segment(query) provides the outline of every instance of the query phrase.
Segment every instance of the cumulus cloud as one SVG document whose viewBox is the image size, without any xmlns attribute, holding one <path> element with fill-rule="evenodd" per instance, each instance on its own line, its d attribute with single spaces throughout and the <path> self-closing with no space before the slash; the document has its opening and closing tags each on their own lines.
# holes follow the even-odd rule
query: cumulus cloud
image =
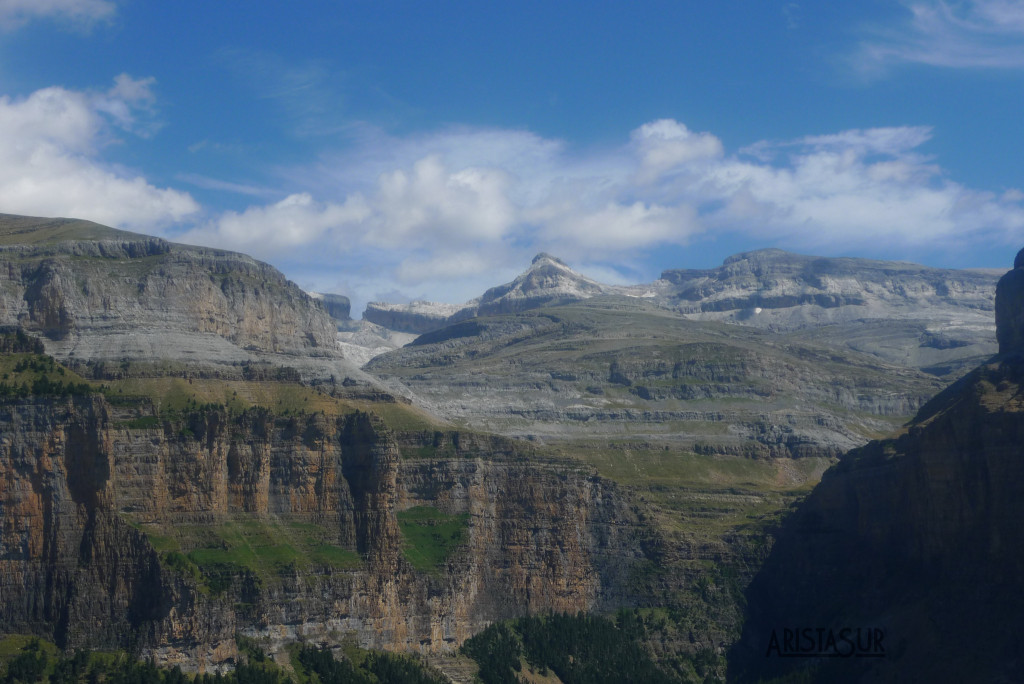
<svg viewBox="0 0 1024 684">
<path fill-rule="evenodd" d="M 375 201 L 377 213 L 367 226 L 365 238 L 368 243 L 381 247 L 398 247 L 428 243 L 462 244 L 466 242 L 492 242 L 501 239 L 515 222 L 515 211 L 508 197 L 509 178 L 506 172 L 496 168 L 474 167 L 452 170 L 445 167 L 437 157 L 431 156 L 416 162 L 409 172 L 401 169 L 380 176 Z"/>
<path fill-rule="evenodd" d="M 327 157 L 310 169 L 291 174 L 290 182 L 310 188 L 278 202 L 224 214 L 187 235 L 193 241 L 235 247 L 268 258 L 288 257 L 326 269 L 361 270 L 378 287 L 400 288 L 412 297 L 459 302 L 522 270 L 536 251 L 549 251 L 574 263 L 607 269 L 622 263 L 636 276 L 635 266 L 655 250 L 670 245 L 684 245 L 724 233 L 742 236 L 755 245 L 833 252 L 890 246 L 923 249 L 940 242 L 995 240 L 1014 243 L 1024 238 L 1024 193 L 1011 189 L 997 194 L 958 185 L 924 149 L 934 133 L 928 126 L 857 129 L 790 140 L 758 142 L 731 154 L 711 132 L 694 132 L 678 121 L 660 120 L 638 127 L 617 147 L 583 151 L 522 131 L 452 129 L 400 140 L 371 131 L 348 152 Z"/>
<path fill-rule="evenodd" d="M 916 246 L 1024 232 L 1024 213 L 1019 203 L 987 192 L 973 190 L 945 178 L 941 169 L 915 150 L 932 135 L 927 128 L 898 128 L 847 132 L 830 136 L 813 137 L 775 146 L 790 152 L 785 164 L 764 163 L 765 152 L 773 146 L 762 142 L 758 161 L 754 163 L 737 158 L 724 161 L 705 178 L 701 190 L 707 200 L 719 199 L 723 208 L 705 213 L 705 220 L 721 227 L 800 244 L 846 248 L 883 244 Z"/>
<path fill-rule="evenodd" d="M 86 28 L 98 21 L 111 19 L 116 12 L 116 4 L 109 0 L 0 0 L 0 27 L 8 29 L 16 28 L 34 19 L 51 18 L 79 28 Z"/>
<path fill-rule="evenodd" d="M 175 190 L 155 188 L 141 176 L 135 176 L 104 164 L 100 158 L 100 151 L 113 140 L 117 131 L 149 130 L 148 124 L 140 123 L 140 115 L 152 106 L 151 79 L 135 79 L 121 74 L 109 90 L 101 92 L 74 91 L 58 87 L 45 88 L 23 98 L 0 97 L 0 206 L 4 212 L 48 216 L 73 216 L 119 227 L 154 230 L 167 223 L 178 220 L 198 210 L 198 206 L 189 195 Z"/>
<path fill-rule="evenodd" d="M 270 258 L 280 250 L 307 245 L 338 238 L 332 234 L 335 229 L 357 223 L 368 215 L 368 209 L 359 195 L 351 197 L 342 204 L 317 202 L 307 193 L 296 193 L 272 205 L 251 207 L 241 213 L 230 211 L 224 213 L 213 223 L 193 229 L 179 236 L 182 241 L 225 247 L 246 251 L 263 258 Z"/>
<path fill-rule="evenodd" d="M 866 76 L 879 76 L 890 66 L 905 63 L 915 63 L 939 67 L 1019 69 L 1024 68 L 1024 3 L 1019 0 L 969 0 L 958 2 L 948 2 L 944 0 L 906 2 L 907 15 L 903 23 L 895 27 L 872 28 L 869 37 L 862 42 L 853 58 L 855 67 Z"/>
<path fill-rule="evenodd" d="M 723 148 L 719 139 L 708 133 L 693 133 L 684 125 L 673 120 L 663 119 L 643 125 L 632 133 L 631 139 L 639 154 L 641 171 L 637 179 L 641 182 L 651 182 L 672 169 L 702 161 L 715 159 L 722 156 Z"/>
</svg>

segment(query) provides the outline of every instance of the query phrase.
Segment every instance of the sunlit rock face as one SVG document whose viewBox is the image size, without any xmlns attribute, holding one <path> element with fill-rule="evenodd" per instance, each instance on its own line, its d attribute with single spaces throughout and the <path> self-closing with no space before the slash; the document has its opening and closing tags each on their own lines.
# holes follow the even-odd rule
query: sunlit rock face
<svg viewBox="0 0 1024 684">
<path fill-rule="evenodd" d="M 233 639 L 238 632 L 262 639 L 273 653 L 299 638 L 334 644 L 354 636 L 363 646 L 429 653 L 449 652 L 494 621 L 529 613 L 613 610 L 648 597 L 631 595 L 630 576 L 648 564 L 652 535 L 623 491 L 584 466 L 534 458 L 514 442 L 470 434 L 405 435 L 405 443 L 365 413 L 332 418 L 317 414 L 284 418 L 256 408 L 234 417 L 219 409 L 198 410 L 150 427 L 136 427 L 133 408 L 113 406 L 98 396 L 67 399 L 27 398 L 0 406 L 0 633 L 28 632 L 44 636 L 67 648 L 138 648 L 161 663 L 196 669 L 222 666 L 237 656 Z M 432 567 L 415 566 L 403 552 L 409 542 L 400 528 L 402 512 L 424 506 L 462 524 L 461 540 Z M 258 553 L 308 548 L 316 553 L 266 567 L 229 561 L 194 568 L 182 553 L 224 554 L 224 531 L 243 530 Z M 319 558 L 325 549 L 346 562 Z M 431 457 L 408 457 L 427 450 Z M 176 561 L 167 548 L 180 550 Z"/>
<path fill-rule="evenodd" d="M 183 364 L 219 374 L 238 373 L 240 365 L 271 363 L 290 366 L 305 378 L 352 377 L 371 384 L 345 357 L 336 341 L 337 323 L 326 308 L 343 316 L 347 299 L 333 297 L 325 301 L 312 298 L 275 268 L 243 254 L 169 242 L 159 238 L 120 231 L 86 221 L 0 215 L 0 325 L 17 326 L 43 339 L 48 353 L 69 364 L 131 362 L 180 368 Z"/>
</svg>

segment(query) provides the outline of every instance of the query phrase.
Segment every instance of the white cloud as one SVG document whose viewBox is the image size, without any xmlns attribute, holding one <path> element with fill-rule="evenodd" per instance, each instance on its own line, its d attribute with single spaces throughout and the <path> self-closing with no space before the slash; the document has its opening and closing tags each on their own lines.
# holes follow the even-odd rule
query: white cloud
<svg viewBox="0 0 1024 684">
<path fill-rule="evenodd" d="M 910 128 L 847 132 L 833 136 L 810 138 L 781 146 L 791 148 L 787 165 L 752 163 L 736 159 L 725 161 L 707 179 L 702 189 L 707 199 L 719 198 L 724 208 L 705 216 L 717 226 L 785 240 L 787 244 L 830 245 L 832 249 L 879 246 L 919 246 L 964 239 L 980 240 L 993 235 L 1024 234 L 1024 213 L 1018 204 L 990 193 L 970 189 L 945 178 L 940 168 L 914 150 L 931 135 L 927 130 Z"/>
<path fill-rule="evenodd" d="M 501 239 L 515 222 L 515 211 L 507 195 L 509 181 L 508 174 L 500 169 L 481 167 L 471 167 L 455 170 L 447 169 L 436 155 L 416 161 L 410 171 L 399 169 L 379 177 L 375 202 L 377 216 L 367 225 L 366 242 L 375 246 L 387 248 L 428 244 L 478 242 L 490 243 Z"/>
<path fill-rule="evenodd" d="M 702 230 L 696 210 L 686 203 L 670 207 L 636 201 L 630 204 L 610 203 L 590 211 L 574 205 L 547 206 L 529 214 L 532 221 L 544 227 L 540 230 L 541 242 L 546 250 L 576 258 L 606 258 L 614 254 L 644 249 L 661 244 L 686 244 L 692 236 Z"/>
<path fill-rule="evenodd" d="M 0 0 L 0 27 L 8 29 L 16 28 L 34 19 L 53 18 L 79 28 L 86 28 L 98 21 L 111 19 L 116 12 L 116 4 L 109 0 Z"/>
<path fill-rule="evenodd" d="M 181 173 L 175 175 L 176 179 L 200 188 L 253 196 L 271 197 L 279 193 L 268 188 L 247 184 L 224 181 L 200 174 L 190 173 Z"/>
<path fill-rule="evenodd" d="M 399 140 L 370 130 L 350 152 L 327 157 L 314 167 L 290 174 L 290 184 L 312 188 L 275 204 L 255 206 L 241 213 L 230 212 L 187 235 L 189 239 L 252 251 L 265 258 L 280 258 L 283 252 L 320 270 L 358 272 L 373 280 L 376 289 L 398 288 L 412 296 L 459 303 L 523 269 L 536 251 L 549 251 L 573 263 L 636 264 L 652 251 L 670 245 L 685 245 L 723 232 L 746 236 L 754 245 L 829 252 L 896 247 L 902 249 L 991 240 L 1013 243 L 1024 239 L 1024 212 L 1018 192 L 988 193 L 956 184 L 923 149 L 934 133 L 928 126 L 858 129 L 785 141 L 762 141 L 729 155 L 713 133 L 691 131 L 678 121 L 658 120 L 637 128 L 619 148 L 580 151 L 524 131 L 453 129 Z"/>
<path fill-rule="evenodd" d="M 639 182 L 650 182 L 667 172 L 682 165 L 722 157 L 723 149 L 720 139 L 708 133 L 696 134 L 688 130 L 686 126 L 673 120 L 663 119 L 643 125 L 632 133 L 631 138 L 641 158 L 641 170 L 638 178 Z"/>
<path fill-rule="evenodd" d="M 167 223 L 178 220 L 198 210 L 198 206 L 188 194 L 173 190 L 155 188 L 143 178 L 110 168 L 99 159 L 100 150 L 113 139 L 115 129 L 130 131 L 139 127 L 138 114 L 152 105 L 151 79 L 135 80 L 123 74 L 117 78 L 113 87 L 105 92 L 83 92 L 54 87 L 39 90 L 24 98 L 0 97 L 0 206 L 3 212 L 47 216 L 73 216 L 119 227 L 154 230 Z"/>
<path fill-rule="evenodd" d="M 947 2 L 943 0 L 927 0 L 905 3 L 908 11 L 905 21 L 897 27 L 873 28 L 870 37 L 862 42 L 853 58 L 854 66 L 865 76 L 881 75 L 889 66 L 904 63 L 914 63 L 946 68 L 983 68 L 1024 69 L 1024 3 L 1019 0 L 969 0 L 958 2 Z"/>
<path fill-rule="evenodd" d="M 292 194 L 272 205 L 251 207 L 240 213 L 231 211 L 225 212 L 217 220 L 175 236 L 179 241 L 229 248 L 246 252 L 264 259 L 273 259 L 281 250 L 307 246 L 322 242 L 341 241 L 343 236 L 337 232 L 358 223 L 367 217 L 369 211 L 360 195 L 349 197 L 343 204 L 317 202 L 307 193 Z M 335 253 L 341 245 L 330 250 Z"/>
<path fill-rule="evenodd" d="M 411 256 L 403 260 L 396 269 L 396 275 L 399 283 L 418 285 L 428 281 L 469 279 L 478 281 L 482 275 L 489 275 L 498 264 L 493 258 L 494 255 L 475 251 L 457 249 L 443 252 L 435 252 L 424 256 Z M 464 298 L 468 299 L 482 292 L 482 290 Z"/>
</svg>

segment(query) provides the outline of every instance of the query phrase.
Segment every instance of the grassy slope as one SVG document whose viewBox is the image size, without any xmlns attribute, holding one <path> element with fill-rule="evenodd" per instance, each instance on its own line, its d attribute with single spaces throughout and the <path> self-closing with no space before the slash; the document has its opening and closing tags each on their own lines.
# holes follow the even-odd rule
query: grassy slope
<svg viewBox="0 0 1024 684">
<path fill-rule="evenodd" d="M 756 460 L 694 452 L 672 441 L 672 436 L 690 434 L 711 441 L 730 432 L 730 416 L 794 410 L 813 413 L 813 404 L 791 389 L 778 392 L 755 364 L 762 358 L 787 372 L 843 378 L 855 386 L 900 388 L 909 385 L 926 394 L 939 383 L 916 372 L 879 369 L 877 360 L 852 352 L 845 353 L 753 329 L 724 324 L 688 321 L 674 313 L 631 301 L 608 299 L 533 311 L 525 315 L 482 318 L 483 336 L 454 339 L 439 345 L 407 348 L 375 362 L 382 370 L 429 390 L 432 382 L 442 390 L 448 377 L 461 382 L 452 393 L 471 396 L 497 388 L 522 396 L 534 392 L 552 402 L 588 403 L 586 386 L 599 381 L 602 392 L 592 403 L 607 408 L 722 411 L 726 421 L 667 421 L 657 426 L 645 421 L 623 421 L 611 428 L 586 421 L 565 438 L 545 437 L 557 454 L 595 465 L 600 474 L 629 487 L 653 506 L 664 529 L 712 540 L 738 531 L 769 527 L 793 501 L 810 490 L 831 462 L 824 458 Z M 607 381 L 610 363 L 684 362 L 693 359 L 731 374 L 737 368 L 746 374 L 735 383 L 765 396 L 731 396 L 692 400 L 664 399 L 652 402 L 640 399 L 628 386 Z M 868 440 L 900 429 L 904 416 L 877 416 L 820 401 L 820 410 L 848 420 L 849 427 Z M 698 377 L 643 380 L 652 390 L 661 384 L 719 384 Z"/>
<path fill-rule="evenodd" d="M 468 540 L 468 514 L 449 515 L 435 508 L 426 506 L 418 506 L 398 513 L 397 518 L 405 541 L 404 556 L 416 569 L 426 572 L 437 572 L 456 549 Z"/>
<path fill-rule="evenodd" d="M 0 214 L 0 245 L 22 244 L 29 245 L 45 245 L 71 240 L 103 240 L 107 239 L 130 240 L 147 239 L 148 236 L 107 227 L 88 221 L 76 219 L 29 217 Z"/>
<path fill-rule="evenodd" d="M 439 345 L 411 347 L 375 359 L 369 367 L 407 382 L 415 389 L 444 401 L 460 402 L 477 394 L 484 402 L 489 391 L 508 392 L 510 404 L 521 403 L 529 410 L 539 402 L 569 410 L 578 405 L 602 410 L 727 411 L 735 415 L 755 415 L 773 411 L 805 413 L 810 402 L 841 418 L 848 428 L 868 439 L 878 437 L 901 425 L 905 416 L 880 416 L 838 405 L 823 397 L 805 396 L 806 378 L 818 379 L 815 392 L 827 393 L 830 378 L 852 389 L 914 391 L 926 396 L 939 390 L 941 383 L 923 374 L 896 368 L 879 368 L 878 360 L 853 352 L 843 352 L 741 326 L 689 321 L 673 313 L 640 304 L 631 309 L 612 301 L 578 303 L 511 316 L 479 319 L 486 332 L 481 336 L 454 339 Z M 649 375 L 629 385 L 608 380 L 612 363 L 639 366 L 651 361 L 671 368 L 674 363 L 692 361 L 734 376 L 726 380 Z M 614 428 L 588 424 L 585 433 L 661 434 L 667 437 L 689 431 L 698 436 L 720 434 L 725 423 L 718 426 L 646 421 L 612 421 Z M 529 431 L 531 420 L 513 415 L 497 418 L 484 411 L 481 422 L 496 430 Z M 706 399 L 675 399 L 663 390 L 686 385 L 718 394 Z M 641 384 L 661 398 L 650 400 L 639 397 L 636 390 Z M 546 423 L 532 423 L 542 435 L 551 431 Z"/>
</svg>

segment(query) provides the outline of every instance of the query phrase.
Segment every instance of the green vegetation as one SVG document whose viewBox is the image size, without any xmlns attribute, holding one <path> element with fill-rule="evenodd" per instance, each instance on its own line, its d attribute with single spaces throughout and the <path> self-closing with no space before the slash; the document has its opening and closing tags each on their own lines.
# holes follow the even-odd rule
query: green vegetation
<svg viewBox="0 0 1024 684">
<path fill-rule="evenodd" d="M 0 640 L 0 684 L 98 684 L 247 684 L 398 684 L 443 684 L 447 679 L 414 657 L 354 648 L 345 649 L 350 659 L 338 660 L 328 651 L 305 645 L 296 645 L 290 652 L 293 672 L 288 672 L 266 656 L 256 640 L 237 635 L 236 640 L 242 660 L 232 672 L 211 674 L 187 675 L 179 668 L 161 668 L 150 662 L 137 660 L 122 651 L 110 653 L 79 650 L 65 657 L 52 643 L 34 637 L 13 635 Z"/>
<path fill-rule="evenodd" d="M 643 621 L 630 612 L 622 612 L 616 623 L 600 616 L 555 614 L 542 617 L 527 617 L 493 625 L 464 643 L 461 651 L 476 661 L 480 667 L 479 677 L 486 684 L 516 684 L 521 681 L 520 676 L 546 677 L 552 672 L 561 682 L 577 684 L 616 684 L 620 682 L 642 682 L 655 684 L 697 681 L 716 682 L 722 665 L 716 655 L 702 652 L 685 667 L 666 669 L 658 666 L 643 644 L 647 632 Z"/>
<path fill-rule="evenodd" d="M 166 567 L 182 575 L 194 578 L 202 591 L 218 594 L 223 592 L 236 580 L 264 586 L 279 582 L 281 577 L 316 566 L 341 571 L 357 569 L 363 564 L 357 551 L 338 546 L 329 525 L 320 525 L 303 521 L 288 521 L 280 518 L 238 514 L 219 523 L 208 525 L 159 525 L 152 523 L 134 523 L 135 527 L 144 532 Z"/>
<path fill-rule="evenodd" d="M 406 559 L 418 570 L 425 572 L 437 572 L 453 553 L 468 540 L 468 514 L 449 515 L 435 508 L 424 506 L 418 506 L 396 514 L 405 543 L 403 551 Z"/>
<path fill-rule="evenodd" d="M 653 444 L 578 442 L 559 447 L 560 454 L 596 467 L 601 475 L 628 486 L 644 498 L 659 525 L 668 532 L 684 533 L 698 538 L 709 539 L 746 534 L 761 535 L 776 523 L 792 504 L 810 491 L 833 461 L 822 457 L 762 460 L 715 454 L 698 454 Z"/>
<path fill-rule="evenodd" d="M 378 651 L 370 651 L 351 647 L 346 649 L 346 659 L 337 660 L 329 650 L 320 649 L 307 645 L 299 645 L 291 651 L 291 661 L 300 684 L 444 684 L 448 680 L 418 660 L 407 656 Z"/>
<path fill-rule="evenodd" d="M 162 417 L 172 419 L 200 407 L 219 407 L 234 417 L 253 407 L 266 409 L 280 416 L 322 414 L 336 417 L 360 411 L 376 414 L 387 427 L 396 430 L 434 430 L 437 422 L 419 408 L 403 403 L 377 402 L 333 397 L 322 387 L 311 387 L 295 381 L 267 380 L 232 380 L 216 378 L 188 378 L 163 375 L 155 377 L 127 377 L 104 381 L 104 393 L 108 401 L 117 405 L 134 406 L 140 404 L 151 404 Z"/>
<path fill-rule="evenodd" d="M 75 240 L 102 240 L 113 239 L 126 240 L 153 239 L 148 236 L 107 227 L 89 221 L 74 219 L 57 219 L 11 216 L 0 219 L 0 245 L 17 244 L 43 245 Z"/>
<path fill-rule="evenodd" d="M 3 335 L 0 339 L 0 400 L 24 398 L 31 396 L 81 396 L 93 393 L 97 390 L 77 374 L 60 365 L 51 357 L 37 351 L 23 351 L 27 349 L 35 349 L 37 341 L 27 337 L 20 330 L 16 333 Z"/>
<path fill-rule="evenodd" d="M 153 429 L 161 427 L 162 423 L 159 417 L 155 416 L 141 416 L 130 420 L 125 423 L 125 427 L 129 429 Z"/>
<path fill-rule="evenodd" d="M 45 350 L 41 341 L 26 334 L 21 328 L 14 330 L 0 333 L 0 353 L 8 354 L 12 353 L 25 352 L 35 354 L 43 354 Z"/>
<path fill-rule="evenodd" d="M 0 681 L 4 684 L 31 684 L 46 682 L 50 684 L 93 684 L 99 682 L 119 684 L 255 684 L 264 680 L 246 677 L 244 672 L 231 673 L 226 676 L 198 676 L 194 678 L 185 675 L 179 668 L 169 669 L 158 668 L 153 663 L 139 661 L 123 652 L 108 653 L 77 650 L 72 655 L 64 655 L 52 643 L 33 637 L 13 635 L 0 640 Z"/>
</svg>

